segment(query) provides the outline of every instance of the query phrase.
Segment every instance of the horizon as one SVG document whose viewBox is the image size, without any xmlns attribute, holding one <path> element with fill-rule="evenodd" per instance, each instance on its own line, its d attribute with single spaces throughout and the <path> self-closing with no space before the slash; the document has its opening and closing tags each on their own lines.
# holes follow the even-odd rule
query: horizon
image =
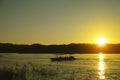
<svg viewBox="0 0 120 80">
<path fill-rule="evenodd" d="M 37 43 L 33 43 L 29 44 L 25 43 L 26 44 L 22 43 L 1 43 L 0 41 L 0 44 L 11 44 L 15 45 L 13 44 L 18 45 L 32 45 L 36 44 L 41 45 L 64 45 L 77 44 L 86 44 L 90 45 L 88 44 L 92 45 L 90 44 L 101 46 L 99 44 L 95 43 L 68 43 L 64 44 L 66 43 L 56 44 L 55 43 L 49 44 Z M 104 47 L 106 45 L 119 45 L 120 43 L 107 43 L 104 45 L 100 47 Z"/>
<path fill-rule="evenodd" d="M 12 1 L 8 0 L 0 0 L 0 28 L 0 42 L 3 43 L 27 44 L 39 43 L 46 44 L 59 44 L 80 43 L 96 43 L 96 41 L 100 36 L 104 37 L 107 42 L 105 43 L 119 44 L 120 42 L 120 30 L 120 2 L 119 0 L 108 0 L 110 1 L 104 0 L 19 0 L 21 1 L 17 0 Z"/>
</svg>

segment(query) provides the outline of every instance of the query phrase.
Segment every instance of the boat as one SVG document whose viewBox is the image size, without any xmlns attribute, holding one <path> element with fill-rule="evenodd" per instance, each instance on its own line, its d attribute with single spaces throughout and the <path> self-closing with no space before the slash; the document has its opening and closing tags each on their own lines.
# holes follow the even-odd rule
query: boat
<svg viewBox="0 0 120 80">
<path fill-rule="evenodd" d="M 77 59 L 73 56 L 65 56 L 63 57 L 62 56 L 58 57 L 50 58 L 52 62 L 53 61 L 72 61 Z"/>
</svg>

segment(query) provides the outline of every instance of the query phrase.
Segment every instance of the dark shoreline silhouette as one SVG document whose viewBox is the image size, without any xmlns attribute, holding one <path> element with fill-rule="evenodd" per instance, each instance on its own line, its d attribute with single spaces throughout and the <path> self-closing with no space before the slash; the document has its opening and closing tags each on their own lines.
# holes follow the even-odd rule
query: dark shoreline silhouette
<svg viewBox="0 0 120 80">
<path fill-rule="evenodd" d="M 55 45 L 57 44 L 53 45 L 49 45 L 35 44 L 30 45 L 20 44 L 4 43 L 0 43 L 0 53 L 23 53 L 21 54 L 26 53 L 34 53 L 38 54 L 43 53 L 51 53 L 49 54 L 53 53 L 51 54 L 55 53 L 58 54 L 56 53 L 61 53 L 66 54 L 66 53 L 70 54 L 79 53 L 81 54 L 86 53 L 96 53 L 100 52 L 109 53 L 120 53 L 120 44 L 107 44 L 103 46 L 100 46 L 96 44 L 74 44 L 76 43 L 67 44 Z"/>
</svg>

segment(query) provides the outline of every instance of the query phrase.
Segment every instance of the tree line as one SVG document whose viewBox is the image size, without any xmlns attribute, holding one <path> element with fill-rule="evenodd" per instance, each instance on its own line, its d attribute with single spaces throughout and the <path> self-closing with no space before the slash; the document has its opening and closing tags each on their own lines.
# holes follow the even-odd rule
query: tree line
<svg viewBox="0 0 120 80">
<path fill-rule="evenodd" d="M 120 44 L 107 44 L 103 46 L 100 46 L 96 44 L 77 44 L 73 43 L 69 44 L 61 44 L 59 45 L 55 44 L 51 45 L 35 44 L 28 45 L 26 44 L 20 44 L 4 43 L 0 43 L 0 53 L 66 53 L 70 54 L 77 53 L 96 53 L 100 52 L 109 53 L 120 53 Z"/>
</svg>

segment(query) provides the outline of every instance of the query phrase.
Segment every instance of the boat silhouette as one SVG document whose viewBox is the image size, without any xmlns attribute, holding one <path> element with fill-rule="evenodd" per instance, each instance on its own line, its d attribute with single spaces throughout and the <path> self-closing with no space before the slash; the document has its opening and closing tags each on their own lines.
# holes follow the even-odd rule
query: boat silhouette
<svg viewBox="0 0 120 80">
<path fill-rule="evenodd" d="M 72 61 L 76 59 L 74 56 L 63 56 L 65 57 L 59 56 L 60 57 L 56 56 L 58 57 L 50 58 L 52 62 L 53 61 Z"/>
</svg>

